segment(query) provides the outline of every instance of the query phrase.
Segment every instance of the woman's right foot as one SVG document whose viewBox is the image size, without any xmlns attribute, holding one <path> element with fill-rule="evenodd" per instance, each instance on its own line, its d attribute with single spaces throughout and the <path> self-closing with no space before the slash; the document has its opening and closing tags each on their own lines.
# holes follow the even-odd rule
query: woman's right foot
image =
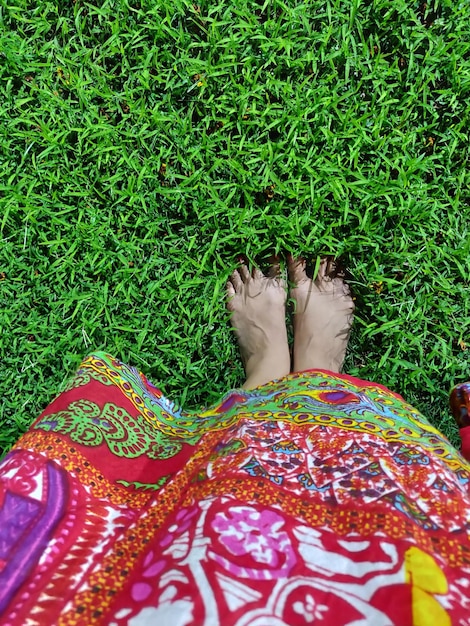
<svg viewBox="0 0 470 626">
<path fill-rule="evenodd" d="M 251 389 L 287 375 L 290 371 L 290 357 L 285 320 L 285 307 L 286 297 L 285 282 L 279 277 L 279 263 L 273 264 L 267 277 L 257 268 L 250 272 L 243 262 L 240 267 L 233 272 L 227 285 L 228 308 L 232 313 L 231 322 L 236 331 L 241 354 L 247 377 L 244 388 Z"/>
<path fill-rule="evenodd" d="M 294 325 L 294 364 L 293 371 L 303 371 L 311 369 L 325 369 L 340 373 L 345 357 L 353 318 L 354 304 L 348 287 L 341 277 L 330 278 L 328 274 L 329 259 L 322 259 L 317 277 L 313 280 L 306 275 L 306 263 L 304 259 L 294 259 L 291 255 L 288 259 L 289 280 L 294 285 L 290 291 L 290 296 L 295 302 Z"/>
</svg>

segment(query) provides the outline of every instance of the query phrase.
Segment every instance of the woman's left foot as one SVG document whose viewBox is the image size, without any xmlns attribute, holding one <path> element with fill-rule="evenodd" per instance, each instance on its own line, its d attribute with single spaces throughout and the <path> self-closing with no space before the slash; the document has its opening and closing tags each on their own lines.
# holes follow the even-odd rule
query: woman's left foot
<svg viewBox="0 0 470 626">
<path fill-rule="evenodd" d="M 290 373 L 290 357 L 285 319 L 286 287 L 285 283 L 279 276 L 279 265 L 273 265 L 268 278 L 257 268 L 251 274 L 246 265 L 242 264 L 239 269 L 234 271 L 227 285 L 227 307 L 232 313 L 231 322 L 236 332 L 247 378 L 242 388 L 251 389 L 283 377 Z"/>
</svg>

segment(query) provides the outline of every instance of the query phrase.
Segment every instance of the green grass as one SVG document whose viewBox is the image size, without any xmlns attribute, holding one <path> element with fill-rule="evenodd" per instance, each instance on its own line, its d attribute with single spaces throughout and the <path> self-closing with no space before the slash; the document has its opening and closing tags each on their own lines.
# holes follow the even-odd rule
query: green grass
<svg viewBox="0 0 470 626">
<path fill-rule="evenodd" d="M 307 0 L 302 2 L 235 0 L 195 5 L 186 1 L 121 0 L 100 2 L 0 1 L 0 283 L 0 447 L 7 449 L 54 396 L 88 352 L 101 348 L 142 369 L 168 395 L 189 408 L 214 402 L 223 391 L 240 384 L 244 376 L 223 304 L 224 284 L 240 251 L 261 262 L 271 250 L 302 253 L 312 261 L 325 252 L 343 255 L 351 273 L 358 306 L 346 371 L 388 385 L 418 407 L 455 442 L 456 432 L 446 404 L 450 386 L 469 377 L 469 331 L 470 221 L 469 180 L 470 4 L 444 0 L 432 2 Z"/>
</svg>

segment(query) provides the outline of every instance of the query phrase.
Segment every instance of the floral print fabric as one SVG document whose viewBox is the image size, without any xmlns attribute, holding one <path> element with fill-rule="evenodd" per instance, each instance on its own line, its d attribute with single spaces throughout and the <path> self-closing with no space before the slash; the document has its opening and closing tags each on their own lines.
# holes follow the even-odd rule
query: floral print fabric
<svg viewBox="0 0 470 626">
<path fill-rule="evenodd" d="M 102 353 L 88 357 L 64 391 L 51 403 L 0 465 L 0 624 L 19 626 L 26 624 L 200 625 L 275 626 L 312 624 L 335 625 L 467 625 L 470 606 L 469 464 L 427 420 L 398 396 L 379 385 L 319 370 L 294 374 L 254 390 L 233 390 L 207 411 L 186 412 L 167 399 L 140 372 Z"/>
</svg>

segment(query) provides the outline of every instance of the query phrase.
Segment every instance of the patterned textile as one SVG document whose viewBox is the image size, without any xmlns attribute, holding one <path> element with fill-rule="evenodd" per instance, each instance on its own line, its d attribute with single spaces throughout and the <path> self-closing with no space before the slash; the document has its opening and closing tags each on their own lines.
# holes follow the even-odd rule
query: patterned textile
<svg viewBox="0 0 470 626">
<path fill-rule="evenodd" d="M 0 624 L 14 626 L 57 625 L 214 625 L 261 626 L 308 625 L 441 626 L 470 624 L 470 464 L 413 408 L 383 386 L 320 370 L 294 374 L 251 391 L 237 390 L 227 393 L 217 405 L 203 412 L 187 412 L 177 407 L 136 370 L 102 353 L 88 357 L 64 391 L 52 402 L 0 465 Z"/>
</svg>

